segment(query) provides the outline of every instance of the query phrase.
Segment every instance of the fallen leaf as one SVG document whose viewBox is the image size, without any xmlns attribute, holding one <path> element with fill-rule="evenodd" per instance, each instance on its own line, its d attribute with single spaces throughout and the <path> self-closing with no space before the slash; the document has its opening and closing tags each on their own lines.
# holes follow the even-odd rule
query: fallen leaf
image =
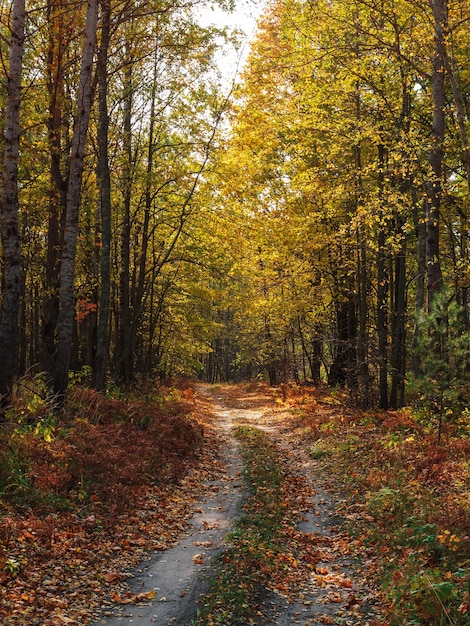
<svg viewBox="0 0 470 626">
<path fill-rule="evenodd" d="M 112 582 L 122 581 L 123 577 L 121 573 L 117 572 L 108 572 L 104 577 L 105 581 L 109 584 L 114 583 Z"/>
<path fill-rule="evenodd" d="M 132 594 L 129 592 L 122 596 L 115 594 L 112 596 L 114 601 L 120 604 L 134 604 L 143 601 L 148 600 L 152 600 L 156 598 L 156 592 L 152 590 L 148 592 L 143 592 L 139 594 Z"/>
<path fill-rule="evenodd" d="M 218 528 L 221 525 L 217 522 L 209 522 L 205 520 L 203 520 L 202 523 L 204 527 L 206 530 L 210 530 Z"/>
</svg>

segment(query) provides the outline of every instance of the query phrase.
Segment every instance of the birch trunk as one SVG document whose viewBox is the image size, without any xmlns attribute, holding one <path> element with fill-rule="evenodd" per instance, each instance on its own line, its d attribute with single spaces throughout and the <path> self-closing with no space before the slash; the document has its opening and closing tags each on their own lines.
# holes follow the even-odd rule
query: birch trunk
<svg viewBox="0 0 470 626">
<path fill-rule="evenodd" d="M 9 69 L 7 79 L 6 114 L 4 140 L 3 185 L 0 209 L 4 272 L 4 287 L 0 328 L 0 401 L 2 408 L 9 403 L 14 379 L 18 339 L 18 314 L 20 307 L 21 279 L 21 255 L 18 220 L 18 171 L 20 124 L 19 120 L 21 91 L 22 68 L 24 45 L 25 0 L 13 0 L 11 11 L 11 32 Z"/>
</svg>

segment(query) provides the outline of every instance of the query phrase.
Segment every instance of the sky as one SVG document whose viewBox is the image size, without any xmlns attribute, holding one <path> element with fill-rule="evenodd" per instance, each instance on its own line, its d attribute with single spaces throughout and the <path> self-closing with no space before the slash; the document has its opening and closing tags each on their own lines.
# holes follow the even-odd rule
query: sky
<svg viewBox="0 0 470 626">
<path fill-rule="evenodd" d="M 222 10 L 218 5 L 212 9 L 208 8 L 198 16 L 202 25 L 215 25 L 219 27 L 227 26 L 231 28 L 240 30 L 243 34 L 243 43 L 241 52 L 237 52 L 231 47 L 224 47 L 218 57 L 218 65 L 228 83 L 233 81 L 238 71 L 242 69 L 244 61 L 249 53 L 249 42 L 255 38 L 257 19 L 268 2 L 267 0 L 235 0 L 235 7 L 233 12 L 229 13 Z"/>
<path fill-rule="evenodd" d="M 218 5 L 207 9 L 205 13 L 204 19 L 207 19 L 207 23 L 213 23 L 219 25 L 226 25 L 238 27 L 245 31 L 249 38 L 255 28 L 257 19 L 263 8 L 267 3 L 262 0 L 235 0 L 235 8 L 232 13 L 228 13 L 222 10 Z"/>
</svg>

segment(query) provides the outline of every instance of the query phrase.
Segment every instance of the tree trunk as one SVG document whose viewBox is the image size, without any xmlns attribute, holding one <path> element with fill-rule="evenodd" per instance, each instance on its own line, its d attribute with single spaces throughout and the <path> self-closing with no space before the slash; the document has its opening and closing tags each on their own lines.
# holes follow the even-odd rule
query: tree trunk
<svg viewBox="0 0 470 626">
<path fill-rule="evenodd" d="M 94 376 L 94 387 L 100 391 L 105 389 L 109 346 L 109 336 L 108 332 L 110 304 L 111 276 L 110 258 L 111 248 L 111 189 L 108 147 L 108 130 L 109 124 L 107 98 L 108 86 L 107 63 L 110 33 L 110 17 L 111 9 L 110 0 L 101 0 L 102 25 L 101 32 L 101 39 L 97 62 L 99 119 L 98 138 L 99 155 L 98 160 L 101 202 L 101 233 L 100 272 L 101 276 L 95 369 Z"/>
<path fill-rule="evenodd" d="M 63 96 L 64 66 L 63 62 L 64 17 L 64 7 L 48 2 L 47 11 L 47 19 L 49 27 L 49 36 L 47 56 L 48 60 L 47 68 L 48 74 L 47 84 L 49 99 L 48 134 L 50 163 L 49 215 L 47 237 L 47 250 L 45 279 L 46 283 L 46 292 L 43 298 L 41 310 L 42 327 L 41 364 L 43 370 L 52 376 L 54 368 L 55 338 L 59 306 L 59 274 L 60 270 L 59 253 L 61 245 L 60 238 L 60 228 L 65 214 L 66 192 L 66 182 L 61 174 L 62 144 L 61 139 L 63 115 Z"/>
<path fill-rule="evenodd" d="M 432 144 L 429 156 L 430 173 L 426 188 L 427 193 L 426 212 L 426 247 L 427 269 L 427 292 L 428 308 L 431 308 L 433 298 L 435 294 L 442 286 L 442 274 L 440 262 L 440 245 L 439 236 L 440 212 L 442 189 L 442 166 L 444 149 L 445 127 L 445 40 L 446 34 L 444 27 L 447 22 L 447 15 L 446 0 L 433 0 L 432 4 L 435 31 L 434 40 L 435 49 L 433 59 L 432 88 L 433 111 L 432 130 Z"/>
<path fill-rule="evenodd" d="M 152 180 L 153 176 L 155 143 L 154 139 L 156 118 L 156 96 L 157 74 L 157 61 L 158 47 L 156 47 L 153 73 L 151 93 L 149 128 L 149 140 L 147 154 L 147 171 L 144 196 L 145 196 L 144 217 L 142 228 L 141 241 L 139 248 L 140 254 L 137 283 L 133 303 L 133 307 L 134 317 L 131 330 L 133 336 L 136 333 L 139 326 L 143 309 L 144 298 L 148 284 L 148 280 L 146 279 L 148 262 L 149 234 L 150 219 L 153 200 L 152 188 L 153 188 Z"/>
<path fill-rule="evenodd" d="M 77 110 L 72 141 L 72 148 L 67 195 L 65 224 L 60 276 L 60 298 L 58 322 L 58 342 L 53 384 L 55 394 L 61 399 L 65 395 L 68 385 L 68 375 L 71 361 L 74 319 L 74 289 L 76 246 L 78 230 L 79 213 L 81 202 L 81 190 L 83 171 L 85 146 L 92 101 L 92 73 L 97 31 L 97 14 L 98 0 L 88 0 L 85 33 L 85 38 L 80 71 L 80 80 L 77 101 Z"/>
<path fill-rule="evenodd" d="M 380 208 L 379 217 L 378 248 L 377 257 L 377 319 L 378 341 L 378 360 L 379 382 L 379 406 L 383 409 L 388 409 L 388 315 L 389 274 L 388 276 L 386 259 L 387 255 L 385 247 L 386 241 L 386 225 L 384 222 L 383 210 Z M 385 164 L 385 148 L 381 143 L 378 147 L 379 171 L 379 189 L 380 197 L 379 201 L 383 201 L 383 191 Z"/>
<path fill-rule="evenodd" d="M 303 321 L 299 315 L 297 321 L 298 330 L 302 348 L 303 359 L 307 359 L 311 377 L 314 383 L 316 384 L 320 383 L 321 377 L 322 337 L 322 330 L 319 326 L 315 326 L 313 330 L 313 337 L 311 340 L 311 350 L 308 349 L 302 324 Z M 304 364 L 303 371 L 305 380 L 307 380 L 306 369 Z"/>
<path fill-rule="evenodd" d="M 0 406 L 5 407 L 10 401 L 15 372 L 18 337 L 18 314 L 20 306 L 21 278 L 21 255 L 18 220 L 18 174 L 20 125 L 19 120 L 21 93 L 22 67 L 24 46 L 25 0 L 13 0 L 11 10 L 11 33 L 9 71 L 7 75 L 3 171 L 3 185 L 0 210 L 4 273 L 4 287 L 0 331 Z"/>
<path fill-rule="evenodd" d="M 368 354 L 367 319 L 368 315 L 367 302 L 367 260 L 364 227 L 362 217 L 357 228 L 358 250 L 357 262 L 358 266 L 358 311 L 359 315 L 358 324 L 358 339 L 357 348 L 358 370 L 358 388 L 361 406 L 366 407 L 369 403 L 369 377 Z"/>
<path fill-rule="evenodd" d="M 394 304 L 392 312 L 391 329 L 392 338 L 391 345 L 391 374 L 390 397 L 390 407 L 395 409 L 403 405 L 404 399 L 405 359 L 405 332 L 406 310 L 406 241 L 403 235 L 401 246 L 401 251 L 395 256 Z M 396 231 L 400 231 L 402 226 L 401 222 Z"/>
<path fill-rule="evenodd" d="M 123 177 L 124 190 L 123 213 L 120 235 L 119 298 L 118 338 L 116 360 L 115 377 L 119 382 L 130 383 L 133 373 L 133 360 L 130 337 L 131 328 L 130 293 L 130 248 L 131 226 L 130 212 L 132 193 L 132 147 L 131 138 L 132 94 L 132 69 L 130 63 L 125 71 L 124 119 L 123 128 L 123 140 L 126 163 L 124 168 Z"/>
<path fill-rule="evenodd" d="M 347 384 L 351 394 L 355 395 L 357 388 L 357 354 L 356 350 L 357 334 L 356 297 L 352 291 L 347 294 L 342 294 L 345 300 L 341 301 L 336 304 L 336 317 L 337 333 L 335 354 L 333 363 L 328 374 L 328 385 L 343 387 Z"/>
</svg>

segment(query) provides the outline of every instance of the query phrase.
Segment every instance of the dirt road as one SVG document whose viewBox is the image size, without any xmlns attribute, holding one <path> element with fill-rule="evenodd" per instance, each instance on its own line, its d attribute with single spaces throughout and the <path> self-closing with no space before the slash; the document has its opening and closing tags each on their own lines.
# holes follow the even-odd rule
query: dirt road
<svg viewBox="0 0 470 626">
<path fill-rule="evenodd" d="M 200 399 L 211 403 L 215 417 L 214 424 L 223 443 L 222 452 L 226 474 L 207 484 L 206 495 L 198 504 L 186 536 L 174 547 L 155 555 L 134 572 L 130 584 L 130 592 L 143 600 L 137 604 L 121 605 L 108 610 L 94 626 L 121 626 L 125 624 L 144 626 L 151 624 L 186 626 L 196 616 L 199 604 L 208 586 L 214 557 L 224 549 L 226 535 L 236 516 L 242 501 L 243 487 L 240 475 L 242 465 L 236 442 L 231 433 L 233 425 L 250 424 L 268 432 L 288 460 L 289 470 L 302 476 L 312 488 L 311 506 L 304 514 L 300 527 L 316 544 L 318 561 L 309 580 L 301 580 L 294 591 L 283 595 L 267 591 L 260 600 L 257 623 L 284 626 L 296 624 L 342 624 L 348 626 L 375 626 L 381 622 L 369 604 L 374 592 L 367 587 L 359 565 L 353 563 L 347 544 L 348 539 L 340 529 L 340 521 L 335 515 L 335 496 L 315 482 L 316 464 L 300 446 L 293 446 L 286 423 L 287 412 L 274 399 L 262 394 L 256 388 L 200 385 L 197 390 Z"/>
</svg>

